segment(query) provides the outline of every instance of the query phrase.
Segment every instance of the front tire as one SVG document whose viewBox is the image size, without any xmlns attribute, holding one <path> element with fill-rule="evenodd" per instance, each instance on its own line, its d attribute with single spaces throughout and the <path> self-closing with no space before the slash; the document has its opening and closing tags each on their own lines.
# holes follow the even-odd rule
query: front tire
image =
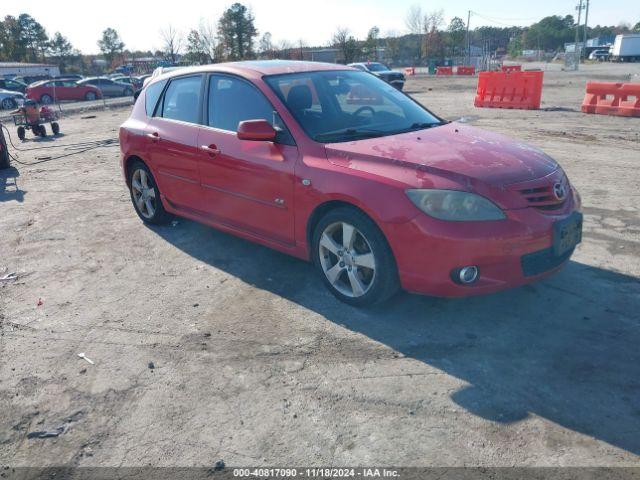
<svg viewBox="0 0 640 480">
<path fill-rule="evenodd" d="M 53 103 L 53 99 L 50 95 L 46 94 L 43 94 L 40 98 L 40 103 L 45 104 L 43 105 L 48 105 Z"/>
<path fill-rule="evenodd" d="M 135 161 L 129 169 L 128 176 L 129 189 L 133 205 L 136 212 L 143 222 L 149 224 L 158 225 L 168 223 L 172 216 L 166 212 L 162 204 L 158 187 L 152 174 L 148 167 L 142 161 Z"/>
<path fill-rule="evenodd" d="M 18 106 L 17 105 L 16 101 L 12 98 L 7 98 L 3 99 L 1 104 L 1 108 L 7 110 L 14 109 Z"/>
<path fill-rule="evenodd" d="M 19 126 L 21 127 L 18 127 L 17 132 L 18 138 L 22 141 L 24 141 L 26 137 L 26 131 L 24 127 L 23 126 Z"/>
<path fill-rule="evenodd" d="M 327 213 L 318 223 L 314 231 L 312 245 L 314 262 L 318 269 L 325 284 L 332 294 L 345 303 L 357 306 L 371 306 L 382 303 L 391 298 L 399 289 L 399 281 L 394 257 L 384 235 L 373 221 L 364 213 L 354 208 L 341 207 Z"/>
</svg>

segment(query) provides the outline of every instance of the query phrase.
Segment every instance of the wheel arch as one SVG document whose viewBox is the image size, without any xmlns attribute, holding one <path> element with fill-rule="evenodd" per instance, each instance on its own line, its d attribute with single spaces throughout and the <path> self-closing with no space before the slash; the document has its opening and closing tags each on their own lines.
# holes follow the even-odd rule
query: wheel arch
<svg viewBox="0 0 640 480">
<path fill-rule="evenodd" d="M 144 164 L 147 168 L 151 169 L 148 163 L 146 162 L 140 157 L 138 155 L 132 154 L 127 157 L 124 163 L 124 170 L 126 182 L 128 187 L 130 187 L 129 180 L 130 174 L 130 170 L 133 164 L 138 161 Z"/>
<path fill-rule="evenodd" d="M 308 217 L 306 228 L 306 238 L 308 249 L 309 258 L 312 258 L 312 252 L 313 234 L 316 227 L 320 220 L 328 213 L 333 210 L 344 207 L 350 208 L 361 213 L 370 219 L 380 231 L 388 245 L 390 245 L 384 230 L 381 226 L 379 221 L 369 212 L 359 206 L 355 203 L 344 199 L 331 199 L 333 200 L 328 200 L 316 206 Z"/>
</svg>

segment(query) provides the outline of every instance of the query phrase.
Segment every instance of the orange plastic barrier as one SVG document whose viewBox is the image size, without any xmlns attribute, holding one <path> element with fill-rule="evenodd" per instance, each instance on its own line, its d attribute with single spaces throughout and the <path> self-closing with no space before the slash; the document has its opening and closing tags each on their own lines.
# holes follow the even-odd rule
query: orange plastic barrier
<svg viewBox="0 0 640 480">
<path fill-rule="evenodd" d="M 513 72 L 518 72 L 522 71 L 522 66 L 520 65 L 511 65 L 507 66 L 503 65 L 501 68 L 501 71 L 504 72 L 510 73 Z"/>
<path fill-rule="evenodd" d="M 457 75 L 475 75 L 475 66 L 458 66 L 456 71 Z"/>
<path fill-rule="evenodd" d="M 453 75 L 453 67 L 448 67 L 438 66 L 436 69 L 436 75 Z"/>
<path fill-rule="evenodd" d="M 640 117 L 640 83 L 626 83 L 600 82 L 587 82 L 585 97 L 581 108 L 582 112 L 609 115 L 636 117 Z"/>
<path fill-rule="evenodd" d="M 474 103 L 475 107 L 518 109 L 540 109 L 543 75 L 542 71 L 517 72 L 510 73 L 502 72 L 479 72 L 477 91 Z"/>
<path fill-rule="evenodd" d="M 416 75 L 415 74 L 415 67 L 408 67 L 404 69 L 405 74 L 408 76 Z"/>
</svg>

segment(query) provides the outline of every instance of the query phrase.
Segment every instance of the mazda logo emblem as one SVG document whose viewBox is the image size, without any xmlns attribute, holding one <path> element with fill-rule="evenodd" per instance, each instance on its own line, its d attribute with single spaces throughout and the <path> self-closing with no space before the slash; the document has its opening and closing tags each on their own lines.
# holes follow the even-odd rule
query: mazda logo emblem
<svg viewBox="0 0 640 480">
<path fill-rule="evenodd" d="M 553 187 L 553 193 L 557 200 L 563 200 L 566 196 L 566 190 L 565 186 L 561 183 L 556 183 Z"/>
</svg>

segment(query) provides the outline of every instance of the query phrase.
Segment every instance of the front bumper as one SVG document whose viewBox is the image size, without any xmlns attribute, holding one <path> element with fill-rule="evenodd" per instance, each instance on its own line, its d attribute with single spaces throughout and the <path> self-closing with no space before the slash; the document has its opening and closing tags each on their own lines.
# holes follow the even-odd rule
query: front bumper
<svg viewBox="0 0 640 480">
<path fill-rule="evenodd" d="M 555 222 L 568 218 L 577 210 L 577 206 L 568 205 L 562 214 L 546 215 L 534 207 L 506 211 L 508 218 L 504 220 L 483 222 L 445 222 L 420 214 L 407 223 L 389 225 L 387 235 L 397 263 L 401 284 L 404 289 L 412 292 L 443 297 L 458 297 L 490 293 L 526 284 L 548 276 L 562 267 L 573 253 L 573 249 L 558 256 L 553 253 L 553 226 Z M 477 281 L 469 285 L 457 284 L 450 275 L 457 268 L 471 265 L 477 266 L 480 273 Z"/>
</svg>

